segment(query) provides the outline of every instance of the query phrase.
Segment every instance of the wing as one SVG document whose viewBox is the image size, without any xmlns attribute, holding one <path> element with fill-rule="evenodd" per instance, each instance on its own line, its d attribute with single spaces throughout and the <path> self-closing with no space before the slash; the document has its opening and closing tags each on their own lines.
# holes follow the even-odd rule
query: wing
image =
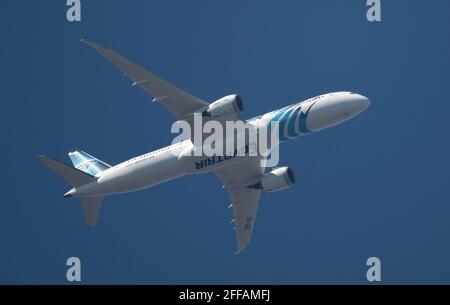
<svg viewBox="0 0 450 305">
<path fill-rule="evenodd" d="M 172 85 L 146 70 L 140 67 L 109 48 L 104 47 L 94 42 L 87 41 L 83 39 L 80 41 L 96 50 L 113 64 L 130 79 L 134 82 L 132 86 L 139 86 L 154 98 L 152 100 L 158 102 L 168 109 L 178 120 L 189 120 L 194 112 L 201 111 L 209 105 L 208 103 Z"/>
<path fill-rule="evenodd" d="M 237 236 L 238 246 L 237 254 L 241 252 L 246 248 L 250 241 L 255 221 L 261 191 L 247 188 L 246 185 L 250 182 L 256 180 L 263 175 L 264 175 L 265 167 L 261 167 L 260 161 L 261 159 L 257 157 L 252 157 L 236 164 L 215 171 L 215 173 L 227 189 L 231 200 L 231 207 L 233 208 L 234 222 Z"/>
</svg>

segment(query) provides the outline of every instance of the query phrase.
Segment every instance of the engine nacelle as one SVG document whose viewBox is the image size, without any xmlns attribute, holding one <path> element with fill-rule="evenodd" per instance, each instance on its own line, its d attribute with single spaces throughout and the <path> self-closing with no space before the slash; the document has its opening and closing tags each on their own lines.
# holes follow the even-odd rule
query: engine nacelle
<svg viewBox="0 0 450 305">
<path fill-rule="evenodd" d="M 224 117 L 233 116 L 238 113 L 242 112 L 244 110 L 243 106 L 243 102 L 240 96 L 236 94 L 232 95 L 226 96 L 210 104 L 207 110 L 203 112 L 203 116 L 214 117 Z"/>
<path fill-rule="evenodd" d="M 292 170 L 288 167 L 281 167 L 277 168 L 266 174 L 260 179 L 260 181 L 253 185 L 248 188 L 259 189 L 266 192 L 273 192 L 282 190 L 291 187 L 295 182 L 295 176 Z"/>
</svg>

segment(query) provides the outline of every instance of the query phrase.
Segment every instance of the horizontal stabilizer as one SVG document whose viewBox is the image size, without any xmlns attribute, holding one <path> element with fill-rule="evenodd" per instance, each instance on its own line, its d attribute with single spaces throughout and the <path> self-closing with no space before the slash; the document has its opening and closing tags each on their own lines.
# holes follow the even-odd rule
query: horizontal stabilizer
<svg viewBox="0 0 450 305">
<path fill-rule="evenodd" d="M 58 161 L 52 159 L 44 155 L 39 155 L 37 158 L 45 165 L 50 169 L 56 174 L 61 177 L 67 182 L 74 187 L 77 187 L 92 181 L 96 180 L 96 178 L 75 168 L 69 166 L 65 164 Z"/>
<path fill-rule="evenodd" d="M 97 220 L 101 207 L 103 199 L 103 197 L 87 197 L 85 198 L 81 198 L 82 202 L 83 210 L 85 218 L 86 224 L 89 227 L 94 227 L 96 224 Z"/>
</svg>

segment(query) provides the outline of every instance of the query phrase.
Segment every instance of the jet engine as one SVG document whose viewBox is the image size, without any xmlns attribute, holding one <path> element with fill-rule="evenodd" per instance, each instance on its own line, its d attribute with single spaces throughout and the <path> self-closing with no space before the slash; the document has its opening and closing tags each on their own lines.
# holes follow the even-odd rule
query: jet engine
<svg viewBox="0 0 450 305">
<path fill-rule="evenodd" d="M 236 94 L 232 95 L 226 96 L 214 102 L 209 105 L 208 109 L 203 112 L 203 116 L 214 117 L 227 117 L 232 116 L 243 111 L 243 102 L 240 96 Z"/>
<path fill-rule="evenodd" d="M 277 168 L 266 174 L 260 179 L 260 181 L 255 184 L 248 186 L 250 188 L 259 189 L 266 192 L 273 192 L 282 190 L 291 187 L 295 182 L 295 176 L 292 170 L 288 167 L 281 167 Z"/>
</svg>

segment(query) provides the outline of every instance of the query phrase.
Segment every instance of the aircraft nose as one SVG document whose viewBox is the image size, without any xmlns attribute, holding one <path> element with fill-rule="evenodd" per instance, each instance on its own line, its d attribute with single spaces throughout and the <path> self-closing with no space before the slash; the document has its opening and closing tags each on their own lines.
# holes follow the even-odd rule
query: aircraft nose
<svg viewBox="0 0 450 305">
<path fill-rule="evenodd" d="M 354 109 L 355 113 L 359 113 L 363 111 L 369 107 L 370 105 L 370 100 L 366 97 L 362 95 L 358 94 L 352 94 L 354 98 L 350 99 L 351 107 Z"/>
<path fill-rule="evenodd" d="M 348 92 L 340 92 L 335 94 L 331 94 L 327 96 L 322 100 L 320 100 L 312 105 L 309 117 L 308 118 L 308 130 L 315 131 L 332 126 L 345 121 L 355 116 L 365 110 L 371 104 L 368 98 L 360 94 Z"/>
<path fill-rule="evenodd" d="M 341 112 L 344 119 L 353 117 L 354 116 L 362 112 L 369 107 L 370 103 L 369 99 L 366 97 L 362 95 L 354 93 L 350 93 L 350 94 L 346 96 L 342 96 L 342 98 L 337 102 L 340 106 Z"/>
</svg>

